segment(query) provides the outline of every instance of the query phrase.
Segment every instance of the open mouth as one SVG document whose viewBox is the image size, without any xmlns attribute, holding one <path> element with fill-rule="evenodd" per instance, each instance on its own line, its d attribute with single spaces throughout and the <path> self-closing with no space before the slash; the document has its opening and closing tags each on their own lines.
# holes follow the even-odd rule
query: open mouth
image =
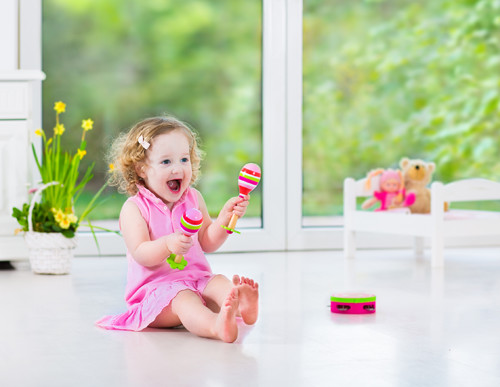
<svg viewBox="0 0 500 387">
<path fill-rule="evenodd" d="M 171 192 L 176 193 L 177 193 L 180 191 L 182 179 L 175 179 L 167 182 L 167 185 Z"/>
</svg>

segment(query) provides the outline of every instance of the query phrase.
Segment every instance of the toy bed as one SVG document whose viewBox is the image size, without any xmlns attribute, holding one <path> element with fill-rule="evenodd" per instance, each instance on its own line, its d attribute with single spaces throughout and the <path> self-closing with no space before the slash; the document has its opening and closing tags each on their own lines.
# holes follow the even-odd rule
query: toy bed
<svg viewBox="0 0 500 387">
<path fill-rule="evenodd" d="M 431 186 L 431 214 L 410 214 L 408 209 L 376 212 L 356 209 L 357 197 L 371 197 L 374 190 L 365 190 L 365 179 L 357 180 L 348 177 L 344 182 L 344 254 L 346 258 L 354 258 L 356 247 L 356 232 L 387 233 L 397 235 L 407 235 L 415 237 L 415 252 L 421 254 L 424 247 L 424 238 L 430 238 L 432 267 L 442 267 L 444 263 L 443 251 L 444 247 L 444 239 L 448 237 L 469 237 L 491 235 L 496 235 L 500 237 L 500 212 L 488 211 L 454 210 L 444 211 L 445 203 L 475 201 L 500 200 L 500 182 L 483 179 L 467 179 L 445 184 L 435 181 Z"/>
</svg>

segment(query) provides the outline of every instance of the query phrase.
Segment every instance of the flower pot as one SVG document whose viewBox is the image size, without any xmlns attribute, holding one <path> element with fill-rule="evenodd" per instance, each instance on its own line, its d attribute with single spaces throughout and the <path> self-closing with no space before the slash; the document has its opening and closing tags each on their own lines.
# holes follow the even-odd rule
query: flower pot
<svg viewBox="0 0 500 387">
<path fill-rule="evenodd" d="M 71 263 L 74 253 L 74 249 L 77 244 L 77 237 L 67 238 L 59 233 L 45 233 L 29 231 L 25 233 L 25 238 L 29 251 L 29 258 L 31 267 L 33 272 L 39 274 L 69 274 L 71 269 Z"/>
<path fill-rule="evenodd" d="M 28 223 L 29 231 L 24 235 L 29 251 L 29 259 L 32 271 L 38 274 L 69 274 L 71 269 L 71 263 L 73 256 L 73 251 L 77 244 L 77 237 L 68 238 L 61 234 L 56 232 L 52 233 L 37 232 L 33 230 L 32 214 L 35 203 L 43 190 L 50 186 L 60 184 L 59 182 L 53 181 L 42 186 L 37 190 L 31 201 L 28 216 Z"/>
</svg>

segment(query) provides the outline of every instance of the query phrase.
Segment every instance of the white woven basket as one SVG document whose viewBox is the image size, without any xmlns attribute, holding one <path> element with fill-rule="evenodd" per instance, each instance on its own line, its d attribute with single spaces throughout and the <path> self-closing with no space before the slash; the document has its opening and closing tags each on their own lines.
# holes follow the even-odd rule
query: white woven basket
<svg viewBox="0 0 500 387">
<path fill-rule="evenodd" d="M 67 238 L 59 233 L 45 233 L 29 231 L 25 235 L 25 240 L 29 249 L 29 258 L 31 267 L 33 272 L 39 274 L 68 274 L 71 270 L 71 264 L 73 256 L 73 251 L 77 244 L 77 237 Z"/>
<path fill-rule="evenodd" d="M 71 264 L 73 256 L 73 251 L 77 244 L 77 240 L 76 236 L 72 238 L 67 238 L 63 235 L 59 233 L 46 233 L 33 231 L 32 214 L 33 208 L 36 201 L 43 190 L 49 186 L 59 184 L 58 182 L 51 182 L 40 187 L 35 194 L 31 201 L 28 216 L 28 223 L 29 231 L 25 233 L 25 238 L 29 251 L 29 258 L 31 267 L 33 272 L 39 274 L 68 274 L 71 270 Z"/>
</svg>

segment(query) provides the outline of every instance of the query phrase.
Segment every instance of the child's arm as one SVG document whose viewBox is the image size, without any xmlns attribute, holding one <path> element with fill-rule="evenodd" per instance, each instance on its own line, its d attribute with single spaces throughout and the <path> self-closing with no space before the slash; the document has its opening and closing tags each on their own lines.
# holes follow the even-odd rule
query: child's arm
<svg viewBox="0 0 500 387">
<path fill-rule="evenodd" d="M 171 253 L 180 254 L 186 254 L 192 244 L 192 238 L 186 236 L 179 232 L 163 236 L 153 241 L 150 239 L 148 227 L 137 206 L 132 202 L 126 202 L 122 208 L 120 215 L 120 224 L 123 237 L 128 250 L 136 261 L 140 264 L 147 267 L 152 267 L 162 264 Z"/>
<path fill-rule="evenodd" d="M 226 230 L 222 228 L 222 225 L 227 225 L 234 212 L 239 218 L 245 215 L 249 201 L 238 197 L 233 197 L 226 202 L 215 221 L 210 218 L 205 202 L 201 194 L 197 191 L 198 195 L 199 208 L 203 215 L 203 224 L 198 234 L 198 239 L 203 250 L 208 253 L 216 251 L 225 241 L 229 235 Z"/>
</svg>

